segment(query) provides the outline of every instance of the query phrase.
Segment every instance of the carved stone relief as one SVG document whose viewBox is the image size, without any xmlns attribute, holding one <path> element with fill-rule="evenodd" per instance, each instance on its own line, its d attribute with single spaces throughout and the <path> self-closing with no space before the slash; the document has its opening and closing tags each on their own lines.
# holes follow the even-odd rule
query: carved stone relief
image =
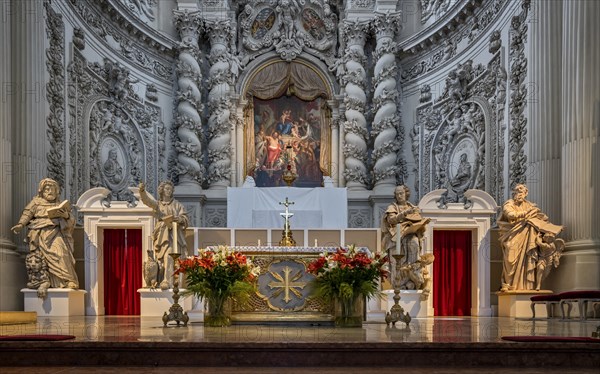
<svg viewBox="0 0 600 374">
<path fill-rule="evenodd" d="M 503 147 L 501 140 L 504 132 L 502 123 L 503 117 L 499 117 L 498 105 L 504 105 L 506 98 L 505 92 L 506 77 L 500 64 L 500 55 L 495 55 L 486 69 L 481 65 L 473 66 L 471 61 L 464 62 L 448 73 L 444 94 L 435 102 L 428 101 L 417 109 L 417 123 L 411 131 L 412 141 L 412 149 L 416 162 L 415 172 L 418 176 L 415 183 L 418 199 L 431 190 L 443 188 L 447 189 L 438 204 L 439 208 L 445 208 L 447 203 L 454 202 L 468 203 L 464 198 L 464 191 L 472 188 L 485 190 L 497 199 L 502 199 Z M 428 99 L 427 90 L 424 86 L 425 98 Z"/>
<path fill-rule="evenodd" d="M 525 82 L 525 78 L 527 74 L 527 59 L 525 53 L 525 43 L 527 39 L 528 26 L 526 21 L 530 4 L 529 0 L 522 1 L 522 12 L 518 15 L 512 18 L 510 30 L 510 48 L 509 52 L 510 80 L 510 124 L 509 141 L 510 159 L 509 164 L 510 186 L 512 188 L 518 184 L 526 184 L 527 158 L 524 148 L 526 141 L 526 135 L 527 119 L 525 115 L 525 109 L 528 91 Z"/>
<path fill-rule="evenodd" d="M 157 0 L 119 0 L 127 9 L 135 15 L 143 20 L 148 20 L 152 21 L 156 19 L 154 9 L 156 5 Z"/>
<path fill-rule="evenodd" d="M 47 155 L 48 165 L 48 176 L 58 182 L 60 186 L 65 186 L 65 171 L 63 154 L 65 147 L 64 135 L 65 131 L 64 119 L 65 107 L 63 98 L 64 92 L 64 79 L 65 75 L 64 60 L 65 56 L 64 39 L 64 22 L 61 15 L 54 11 L 50 5 L 45 2 L 47 35 L 49 42 L 49 46 L 46 51 L 47 60 L 47 67 L 49 75 L 49 81 L 46 85 L 46 95 L 48 102 L 50 112 L 46 120 L 48 128 L 47 132 L 49 142 L 51 146 L 50 150 Z"/>
<path fill-rule="evenodd" d="M 348 211 L 348 227 L 353 228 L 367 228 L 372 227 L 372 214 L 370 209 L 353 209 L 351 207 Z"/>
<path fill-rule="evenodd" d="M 289 61 L 294 60 L 301 52 L 307 52 L 318 57 L 330 65 L 334 63 L 337 44 L 337 16 L 332 10 L 328 0 L 316 0 L 312 1 L 296 0 L 250 0 L 240 13 L 238 20 L 239 27 L 240 51 L 243 66 L 260 54 L 274 49 L 282 59 Z"/>
<path fill-rule="evenodd" d="M 421 22 L 424 23 L 428 20 L 434 15 L 436 19 L 440 17 L 448 10 L 450 5 L 453 2 L 450 0 L 420 0 L 421 10 Z"/>
<path fill-rule="evenodd" d="M 216 208 L 212 207 L 210 208 L 206 208 L 202 211 L 204 211 L 204 219 L 205 217 L 204 223 L 206 227 L 226 227 L 227 222 L 226 215 L 226 208 Z"/>
<path fill-rule="evenodd" d="M 103 186 L 112 191 L 105 204 L 110 206 L 110 200 L 124 200 L 135 206 L 136 200 L 127 187 L 134 186 L 143 181 L 152 189 L 156 187 L 158 176 L 158 170 L 164 170 L 165 158 L 164 152 L 157 153 L 161 143 L 164 147 L 164 134 L 159 138 L 159 129 L 164 129 L 159 108 L 150 103 L 143 104 L 141 98 L 134 92 L 132 84 L 137 80 L 132 77 L 130 71 L 119 64 L 108 59 L 100 63 L 88 63 L 79 53 L 75 53 L 74 59 L 70 64 L 68 70 L 71 84 L 68 91 L 69 115 L 71 174 L 70 186 L 73 199 L 89 188 Z"/>
</svg>

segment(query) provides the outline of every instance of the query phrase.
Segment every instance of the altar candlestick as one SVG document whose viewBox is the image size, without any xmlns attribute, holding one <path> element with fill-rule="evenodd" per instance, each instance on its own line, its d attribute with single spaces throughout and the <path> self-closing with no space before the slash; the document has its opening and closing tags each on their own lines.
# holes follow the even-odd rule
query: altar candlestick
<svg viewBox="0 0 600 374">
<path fill-rule="evenodd" d="M 257 246 L 260 247 L 261 245 L 261 241 L 259 238 L 258 241 Z"/>
<path fill-rule="evenodd" d="M 316 238 L 314 241 L 314 247 L 318 247 L 318 242 Z"/>
</svg>

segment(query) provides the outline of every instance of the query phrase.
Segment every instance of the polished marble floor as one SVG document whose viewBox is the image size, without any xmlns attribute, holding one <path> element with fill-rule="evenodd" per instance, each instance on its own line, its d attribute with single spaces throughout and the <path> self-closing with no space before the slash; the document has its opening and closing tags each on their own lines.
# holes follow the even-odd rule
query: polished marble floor
<svg viewBox="0 0 600 374">
<path fill-rule="evenodd" d="M 503 341 L 501 336 L 559 336 L 590 337 L 600 324 L 600 319 L 579 320 L 460 317 L 442 317 L 413 319 L 408 329 L 403 323 L 391 328 L 379 321 L 368 321 L 360 328 L 336 328 L 332 326 L 239 324 L 224 328 L 207 328 L 200 322 L 192 322 L 186 327 L 171 324 L 165 327 L 160 317 L 88 316 L 84 317 L 39 317 L 36 324 L 0 325 L 0 335 L 53 334 L 75 335 L 77 339 L 60 342 L 0 342 L 0 373 L 75 373 L 79 372 L 122 373 L 200 372 L 205 373 L 380 373 L 397 372 L 400 366 L 407 373 L 477 373 L 481 372 L 502 373 L 540 373 L 598 373 L 596 364 L 600 362 L 600 343 L 518 343 Z M 196 357 L 189 365 L 179 362 L 176 367 L 169 369 L 172 357 Z M 223 368 L 215 356 L 229 357 Z M 42 361 L 22 362 L 37 357 Z M 189 356 L 179 356 L 187 350 Z M 356 363 L 345 364 L 354 358 Z M 53 354 L 64 358 L 56 359 Z"/>
<path fill-rule="evenodd" d="M 444 343 L 493 342 L 501 342 L 501 336 L 569 336 L 590 337 L 600 323 L 598 319 L 579 320 L 541 319 L 540 320 L 486 317 L 441 317 L 413 319 L 408 327 L 402 323 L 397 323 L 395 327 L 389 327 L 378 321 L 366 321 L 362 328 L 336 328 L 332 326 L 243 324 L 238 324 L 225 328 L 205 328 L 201 322 L 190 322 L 186 328 L 172 323 L 164 327 L 161 317 L 98 316 L 82 316 L 80 317 L 39 317 L 36 324 L 0 325 L 0 335 L 49 334 L 63 334 L 77 336 L 75 341 L 100 342 L 213 342 L 225 343 L 240 342 L 283 343 L 354 342 L 440 342 Z"/>
</svg>

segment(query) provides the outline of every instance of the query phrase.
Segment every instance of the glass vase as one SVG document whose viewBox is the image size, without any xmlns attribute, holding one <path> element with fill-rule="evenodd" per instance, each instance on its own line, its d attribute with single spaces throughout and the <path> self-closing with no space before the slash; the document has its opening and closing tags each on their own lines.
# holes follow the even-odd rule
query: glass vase
<svg viewBox="0 0 600 374">
<path fill-rule="evenodd" d="M 231 325 L 231 308 L 230 304 L 229 295 L 215 295 L 206 298 L 207 303 L 207 307 L 206 312 L 204 316 L 204 325 L 211 327 L 223 327 Z"/>
<path fill-rule="evenodd" d="M 335 316 L 335 326 L 340 327 L 362 327 L 363 317 L 363 310 L 364 298 L 361 294 L 357 296 L 348 298 L 339 298 L 335 299 L 334 318 Z"/>
</svg>

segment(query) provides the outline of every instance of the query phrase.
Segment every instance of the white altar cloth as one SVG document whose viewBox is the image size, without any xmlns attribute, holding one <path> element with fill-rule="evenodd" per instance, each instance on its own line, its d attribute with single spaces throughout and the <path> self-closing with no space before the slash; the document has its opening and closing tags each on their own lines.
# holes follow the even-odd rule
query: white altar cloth
<svg viewBox="0 0 600 374">
<path fill-rule="evenodd" d="M 294 215 L 290 220 L 291 229 L 323 228 L 328 229 L 343 229 L 347 227 L 347 188 L 297 188 L 293 187 L 251 188 L 238 188 L 228 187 L 227 192 L 227 228 L 272 228 L 283 227 L 283 219 L 279 213 L 285 212 L 285 206 L 278 204 L 286 199 L 295 203 L 288 208 Z"/>
</svg>

